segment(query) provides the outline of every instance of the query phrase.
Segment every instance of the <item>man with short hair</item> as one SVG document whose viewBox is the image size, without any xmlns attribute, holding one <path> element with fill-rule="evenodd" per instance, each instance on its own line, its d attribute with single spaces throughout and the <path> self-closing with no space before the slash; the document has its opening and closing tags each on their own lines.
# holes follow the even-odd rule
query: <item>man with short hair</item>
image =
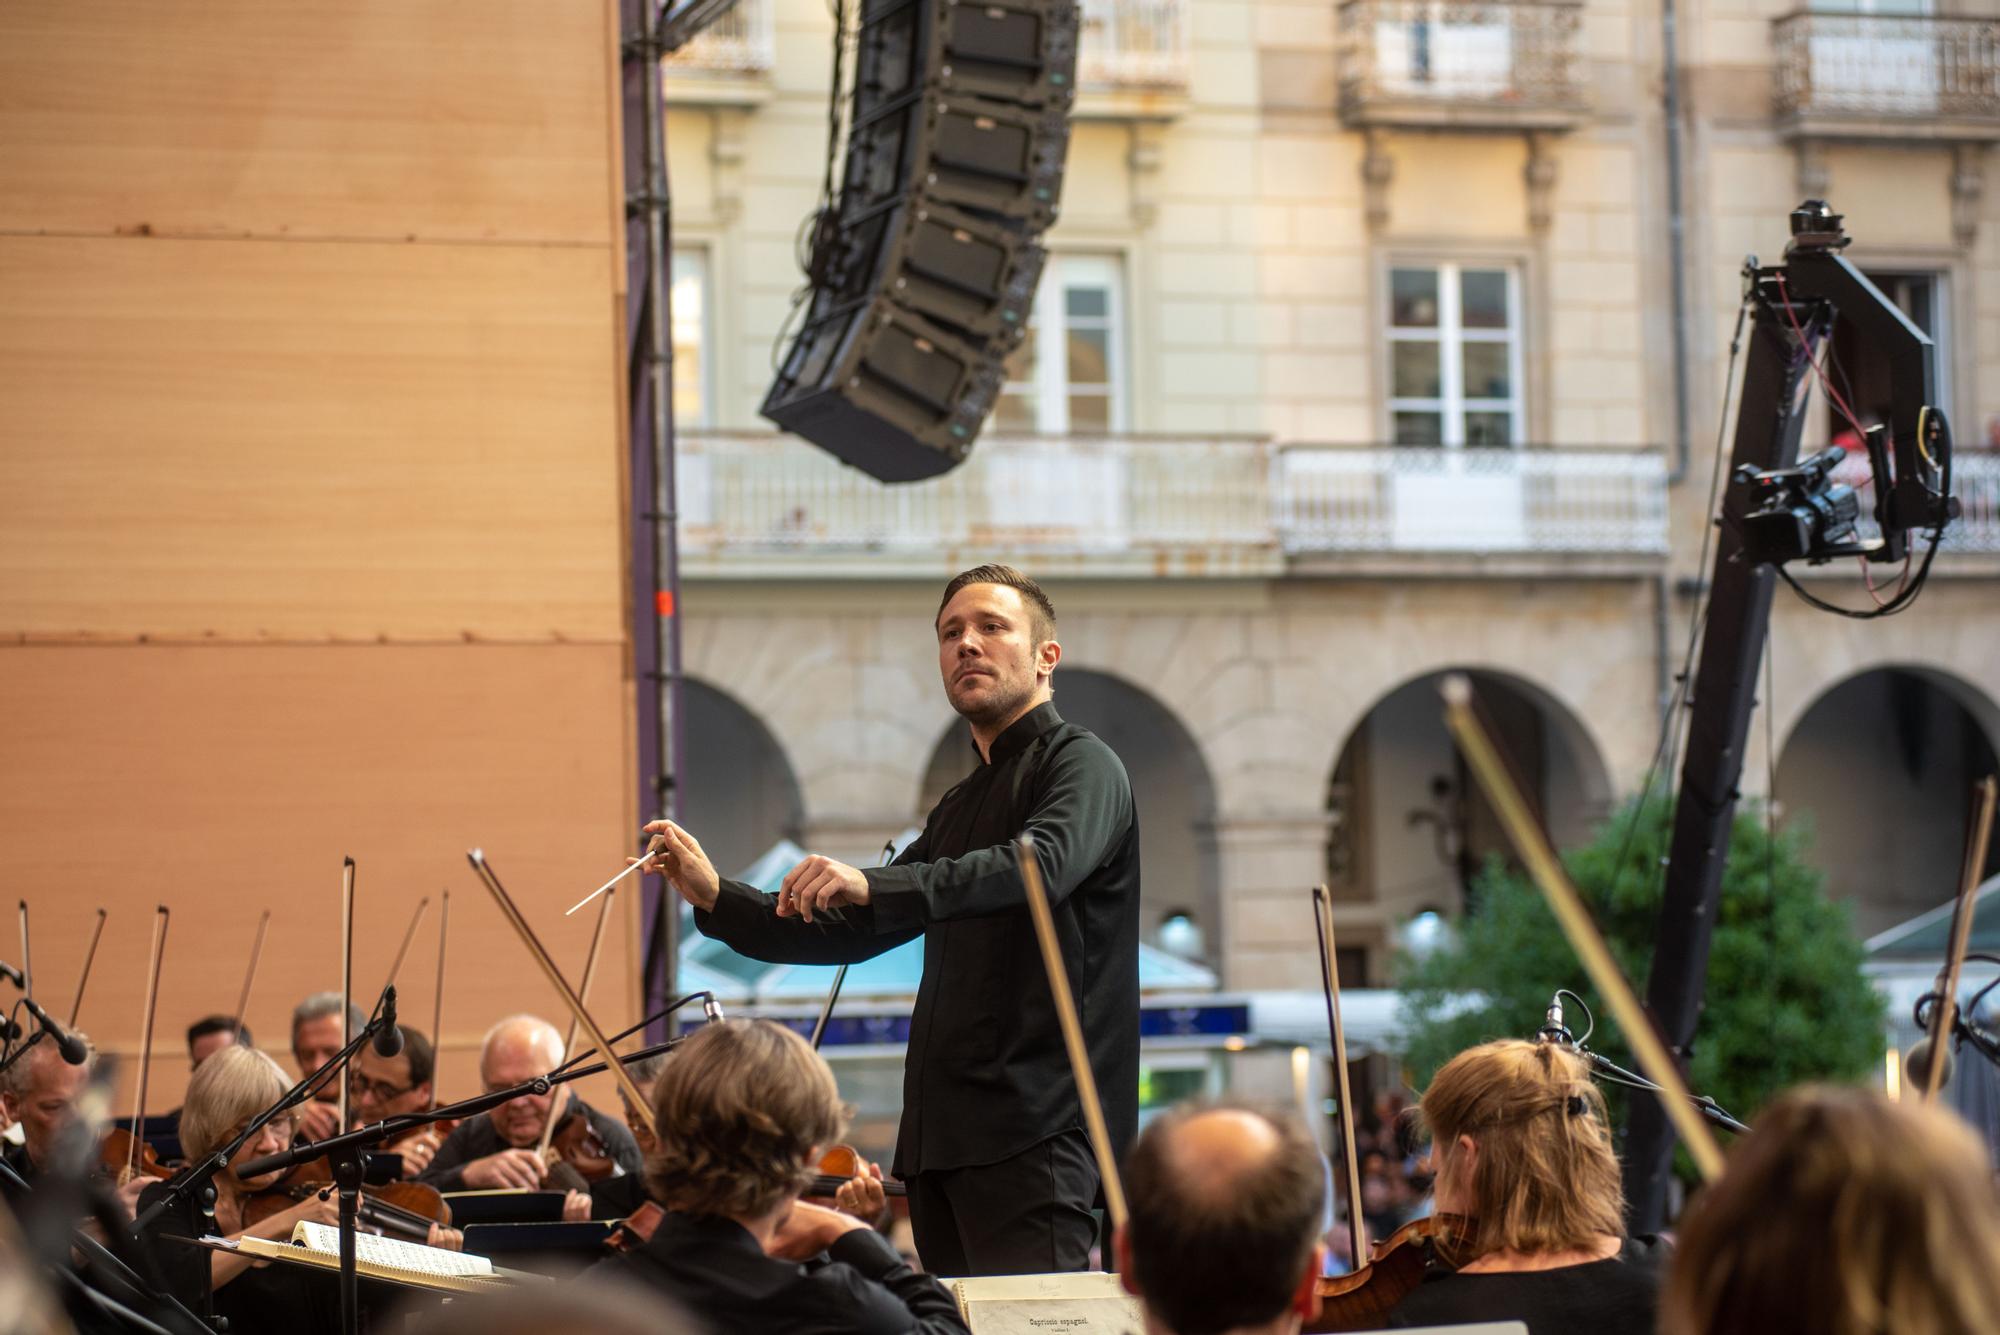
<svg viewBox="0 0 2000 1335">
<path fill-rule="evenodd" d="M 367 1017 L 357 1005 L 348 1005 L 348 1031 L 343 1034 L 341 992 L 324 991 L 308 996 L 293 1010 L 290 1046 L 301 1076 L 309 1075 L 332 1057 L 367 1024 Z M 325 1139 L 339 1132 L 339 1077 L 324 1082 L 298 1110 L 300 1134 L 312 1142 Z"/>
<path fill-rule="evenodd" d="M 234 1015 L 211 1014 L 196 1021 L 187 1028 L 186 1040 L 191 1070 L 198 1067 L 209 1055 L 233 1044 L 248 1047 L 255 1047 L 250 1029 Z"/>
<path fill-rule="evenodd" d="M 444 1192 L 471 1189 L 543 1189 L 550 1177 L 550 1167 L 536 1153 L 547 1119 L 579 1113 L 625 1175 L 642 1172 L 644 1163 L 632 1135 L 618 1121 L 581 1101 L 564 1085 L 545 1095 L 525 1093 L 458 1125 L 438 1149 L 420 1180 Z M 487 1034 L 481 1048 L 480 1071 L 486 1092 L 499 1092 L 553 1071 L 565 1057 L 562 1037 L 548 1021 L 529 1015 L 515 1015 L 499 1021 Z M 564 1217 L 589 1218 L 591 1213 L 590 1196 L 571 1189 Z"/>
<path fill-rule="evenodd" d="M 1013 839 L 1031 834 L 1115 1151 L 1129 1141 L 1137 1121 L 1139 840 L 1136 814 L 1124 766 L 1101 740 L 1056 713 L 1051 680 L 1062 657 L 1052 604 L 1037 582 L 1011 567 L 987 564 L 964 572 L 948 583 L 934 623 L 940 672 L 948 702 L 967 722 L 979 766 L 931 810 L 922 832 L 889 866 L 864 870 L 818 855 L 793 867 L 774 896 L 719 877 L 693 836 L 668 820 L 645 826 L 659 837 L 648 854 L 692 906 L 699 930 L 758 960 L 822 964 L 859 962 L 921 936 L 926 956 L 907 1046 L 903 1111 L 892 1171 L 906 1182 L 916 1246 L 928 1270 L 957 1276 L 1083 1269 L 1096 1239 L 1097 1170 L 1017 869 Z"/>
<path fill-rule="evenodd" d="M 349 1114 L 353 1126 L 369 1125 L 393 1116 L 422 1111 L 433 1106 L 434 1051 L 428 1036 L 410 1026 L 400 1025 L 404 1045 L 397 1055 L 386 1058 L 375 1051 L 372 1044 L 364 1045 L 351 1060 L 349 1074 Z M 401 1156 L 403 1178 L 416 1178 L 429 1167 L 441 1140 L 427 1129 L 397 1143 L 394 1151 Z"/>
<path fill-rule="evenodd" d="M 754 1331 L 770 1335 L 965 1335 L 955 1300 L 937 1281 L 912 1269 L 888 1241 L 855 1217 L 798 1200 L 823 1151 L 839 1140 L 848 1117 L 830 1068 L 799 1034 L 767 1020 L 707 1025 L 689 1037 L 659 1075 L 652 1098 L 659 1139 L 649 1167 L 650 1192 L 665 1210 L 648 1241 L 632 1253 L 600 1264 L 591 1276 L 632 1280 L 694 1313 L 717 1331 Z"/>
<path fill-rule="evenodd" d="M 71 1035 L 86 1045 L 87 1059 L 81 1066 L 66 1063 L 57 1044 L 42 1034 L 0 1077 L 0 1103 L 9 1118 L 22 1128 L 22 1144 L 7 1144 L 0 1154 L 7 1167 L 31 1188 L 51 1160 L 58 1137 L 74 1115 L 74 1103 L 89 1080 L 96 1058 L 96 1049 L 81 1032 L 72 1030 Z M 10 1202 L 17 1201 L 24 1188 L 11 1177 L 0 1173 L 0 1195 Z"/>
<path fill-rule="evenodd" d="M 1148 1335 L 1292 1335 L 1321 1308 L 1316 1288 L 1325 1250 L 1321 1242 L 1326 1180 L 1317 1148 L 1298 1118 L 1226 1105 L 1183 1105 L 1156 1118 L 1139 1138 L 1122 1170 L 1130 1221 L 1115 1235 L 1116 1264 L 1125 1287 L 1142 1301 Z"/>
</svg>

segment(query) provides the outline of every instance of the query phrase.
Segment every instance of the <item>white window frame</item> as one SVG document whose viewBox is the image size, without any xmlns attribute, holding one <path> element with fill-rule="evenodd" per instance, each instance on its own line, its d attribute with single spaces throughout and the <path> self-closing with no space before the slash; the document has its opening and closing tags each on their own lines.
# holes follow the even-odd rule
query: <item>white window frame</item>
<svg viewBox="0 0 2000 1335">
<path fill-rule="evenodd" d="M 701 411 L 692 415 L 684 415 L 678 402 L 673 405 L 676 429 L 712 429 L 717 419 L 715 398 L 716 374 L 715 314 L 714 247 L 704 243 L 674 245 L 671 251 L 669 280 L 671 325 L 668 332 L 670 341 L 681 342 L 679 335 L 692 323 L 699 360 L 696 379 Z M 700 308 L 694 321 L 688 321 L 683 309 L 684 303 L 671 300 L 671 291 L 683 278 L 682 266 L 684 261 L 694 266 L 700 289 Z"/>
<path fill-rule="evenodd" d="M 1384 384 L 1387 407 L 1384 439 L 1395 443 L 1395 415 L 1399 412 L 1435 412 L 1442 417 L 1441 446 L 1450 449 L 1465 449 L 1465 420 L 1467 413 L 1505 411 L 1511 415 L 1510 448 L 1520 448 L 1526 441 L 1527 394 L 1524 379 L 1526 323 L 1523 307 L 1523 270 L 1517 261 L 1389 258 L 1383 273 L 1381 318 L 1385 349 Z M 1466 270 L 1498 270 L 1506 275 L 1508 323 L 1504 329 L 1463 329 L 1461 305 L 1461 274 Z M 1508 343 L 1509 398 L 1469 398 L 1464 394 L 1462 346 L 1468 342 Z M 1438 274 L 1438 320 L 1431 328 L 1397 326 L 1394 322 L 1394 274 L 1398 270 L 1430 269 Z M 1395 343 L 1426 342 L 1439 344 L 1440 396 L 1435 399 L 1394 395 Z"/>
<path fill-rule="evenodd" d="M 1067 315 L 1066 294 L 1073 287 L 1101 287 L 1107 292 L 1107 313 L 1102 323 L 1107 333 L 1107 385 L 1109 434 L 1122 434 L 1129 430 L 1128 406 L 1129 386 L 1123 255 L 1101 252 L 1050 254 L 1038 286 L 1030 323 L 1035 332 L 1035 362 L 1030 380 L 1008 381 L 1002 395 L 1034 394 L 1034 430 L 1042 435 L 1070 435 L 1069 404 L 1071 389 L 1067 373 L 1067 336 L 1072 323 Z"/>
</svg>

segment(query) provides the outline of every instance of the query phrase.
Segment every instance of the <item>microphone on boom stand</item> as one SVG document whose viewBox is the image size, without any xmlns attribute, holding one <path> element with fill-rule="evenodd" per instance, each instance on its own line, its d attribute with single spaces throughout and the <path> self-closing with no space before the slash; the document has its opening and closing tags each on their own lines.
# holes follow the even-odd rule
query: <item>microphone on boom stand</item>
<svg viewBox="0 0 2000 1335">
<path fill-rule="evenodd" d="M 1558 989 L 1545 1013 L 1544 1025 L 1536 1032 L 1536 1042 L 1554 1042 L 1567 1047 L 1575 1045 L 1573 1035 L 1565 1026 L 1561 1001 L 1562 991 Z"/>
</svg>

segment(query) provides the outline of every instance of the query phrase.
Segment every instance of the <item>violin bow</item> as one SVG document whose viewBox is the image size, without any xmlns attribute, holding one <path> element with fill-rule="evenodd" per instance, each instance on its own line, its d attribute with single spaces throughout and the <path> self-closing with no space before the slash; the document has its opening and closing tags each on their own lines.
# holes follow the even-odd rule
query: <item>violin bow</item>
<svg viewBox="0 0 2000 1335">
<path fill-rule="evenodd" d="M 125 1171 L 121 1181 L 128 1181 L 136 1173 L 144 1144 L 143 1133 L 156 1010 L 165 941 L 170 917 L 168 907 L 157 906 L 141 1029 L 139 1064 L 131 1139 Z"/>
<path fill-rule="evenodd" d="M 1355 1123 L 1336 968 L 1334 924 L 1328 887 L 1322 883 L 1312 887 L 1321 971 L 1336 1072 L 1344 1164 L 1346 1176 L 1351 1268 L 1356 1272 L 1362 1268 L 1364 1220 Z"/>
<path fill-rule="evenodd" d="M 248 1003 L 258 969 L 271 915 L 269 908 L 262 911 L 255 933 L 244 980 L 235 1014 L 235 1023 L 232 1030 L 231 1044 L 240 1043 Z"/>
<path fill-rule="evenodd" d="M 615 888 L 602 897 L 598 919 L 595 925 L 578 991 L 579 1002 L 586 1003 L 592 987 L 608 917 L 616 896 Z M 538 1149 L 538 1157 L 546 1158 L 558 1119 L 556 1105 L 552 1103 L 546 1118 Z M 573 1015 L 564 1042 L 563 1051 L 565 1059 L 576 1042 L 579 1021 Z"/>
<path fill-rule="evenodd" d="M 1069 983 L 1031 836 L 1023 833 L 1014 843 L 1017 863 L 1046 972 L 1100 1174 L 1109 1215 L 1115 1229 L 1125 1228 L 1129 1216 L 1123 1189 Z"/>
<path fill-rule="evenodd" d="M 343 1048 L 352 1041 L 351 1023 L 353 1011 L 352 994 L 352 952 L 356 864 L 352 856 L 345 856 L 342 868 L 341 930 L 342 944 L 341 966 L 342 978 L 342 1022 Z M 339 1131 L 343 1133 L 349 1129 L 349 1082 L 344 1071 L 338 1075 L 338 1105 Z"/>
<path fill-rule="evenodd" d="M 103 906 L 95 910 L 95 920 L 83 961 L 68 1022 L 72 1028 L 77 1026 L 83 997 L 106 920 L 107 914 Z"/>
<path fill-rule="evenodd" d="M 1447 726 L 1532 879 L 1541 890 L 1566 937 L 1627 1038 L 1642 1072 L 1661 1089 L 1657 1097 L 1705 1181 L 1714 1181 L 1722 1172 L 1723 1156 L 1708 1126 L 1701 1118 L 1680 1071 L 1597 928 L 1503 756 L 1473 708 L 1471 682 L 1462 674 L 1452 673 L 1441 683 Z"/>
<path fill-rule="evenodd" d="M 611 1073 L 649 1131 L 657 1131 L 651 1103 L 640 1093 L 623 1063 L 616 1056 L 602 1029 L 586 1009 L 582 1001 L 570 986 L 501 883 L 479 848 L 468 851 L 468 860 L 506 918 L 607 1064 Z"/>
<path fill-rule="evenodd" d="M 810 1046 L 817 1051 L 820 1047 L 834 1008 L 842 989 L 850 966 L 843 961 L 838 967 L 825 1001 L 815 1022 L 810 1038 Z M 895 852 L 894 839 L 886 840 L 877 866 L 886 866 L 892 859 Z"/>
<path fill-rule="evenodd" d="M 1940 1000 L 1931 1024 L 1930 1045 L 1922 1092 L 1924 1102 L 1934 1101 L 1941 1087 L 1948 1048 L 1958 1020 L 1957 990 L 1976 910 L 1976 893 L 1984 865 L 1995 814 L 1997 780 L 1990 775 L 1975 786 L 1975 814 L 1970 830 L 1957 901 L 1954 909 L 1948 953 L 1938 981 Z"/>
<path fill-rule="evenodd" d="M 417 905 L 400 946 L 394 958 L 385 984 L 385 988 L 394 984 L 399 974 L 416 932 L 428 908 L 430 900 L 428 896 L 423 896 Z"/>
<path fill-rule="evenodd" d="M 28 901 L 24 898 L 19 901 L 19 920 L 21 943 L 21 971 L 23 979 L 22 991 L 26 995 L 33 996 L 33 975 L 30 944 Z"/>
<path fill-rule="evenodd" d="M 448 888 L 441 890 L 441 907 L 437 970 L 433 1014 L 432 1040 L 434 1054 L 442 1050 L 443 1040 L 441 1029 L 442 1006 L 445 983 L 446 954 L 448 935 L 449 892 Z M 434 1063 L 429 1110 L 434 1110 L 438 1104 L 438 1082 Z"/>
</svg>

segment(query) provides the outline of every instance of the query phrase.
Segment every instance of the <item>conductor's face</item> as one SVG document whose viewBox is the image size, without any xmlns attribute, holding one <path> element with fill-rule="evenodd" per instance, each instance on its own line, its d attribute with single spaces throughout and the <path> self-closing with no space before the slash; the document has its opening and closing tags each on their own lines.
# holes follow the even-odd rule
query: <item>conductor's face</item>
<svg viewBox="0 0 2000 1335">
<path fill-rule="evenodd" d="M 1044 680 L 1044 661 L 1050 669 L 1057 651 L 1053 641 L 1037 646 L 1029 607 L 1018 590 L 1004 585 L 972 584 L 960 590 L 940 612 L 937 624 L 941 678 L 953 709 L 974 724 L 998 724 L 1016 715 L 1034 697 Z"/>
</svg>

